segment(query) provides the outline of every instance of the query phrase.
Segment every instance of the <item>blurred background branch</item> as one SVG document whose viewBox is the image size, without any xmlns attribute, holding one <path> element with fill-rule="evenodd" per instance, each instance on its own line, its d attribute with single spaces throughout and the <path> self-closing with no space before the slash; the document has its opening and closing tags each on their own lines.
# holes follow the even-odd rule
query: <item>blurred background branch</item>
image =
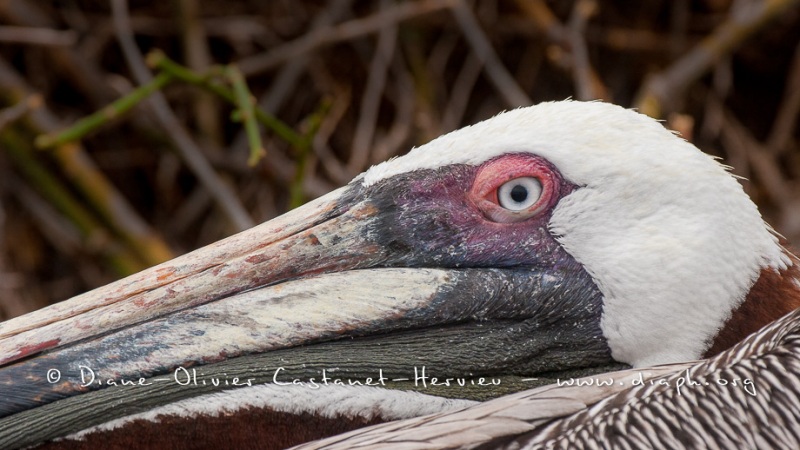
<svg viewBox="0 0 800 450">
<path fill-rule="evenodd" d="M 269 219 L 349 181 L 371 165 L 404 152 L 443 133 L 486 118 L 510 107 L 566 98 L 613 101 L 660 118 L 704 150 L 730 164 L 769 221 L 794 244 L 800 242 L 800 130 L 800 0 L 650 0 L 638 2 L 582 0 L 407 0 L 275 1 L 229 0 L 225 2 L 126 0 L 50 2 L 7 0 L 0 2 L 0 320 L 55 302 Z"/>
</svg>

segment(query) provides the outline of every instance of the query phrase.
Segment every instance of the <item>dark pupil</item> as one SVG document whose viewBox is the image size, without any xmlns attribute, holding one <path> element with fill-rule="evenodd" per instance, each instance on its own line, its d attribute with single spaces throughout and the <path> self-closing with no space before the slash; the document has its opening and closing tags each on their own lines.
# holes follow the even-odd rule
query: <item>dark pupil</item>
<svg viewBox="0 0 800 450">
<path fill-rule="evenodd" d="M 518 203 L 521 203 L 527 199 L 528 195 L 528 190 L 521 185 L 517 185 L 512 188 L 510 193 L 511 199 Z"/>
</svg>

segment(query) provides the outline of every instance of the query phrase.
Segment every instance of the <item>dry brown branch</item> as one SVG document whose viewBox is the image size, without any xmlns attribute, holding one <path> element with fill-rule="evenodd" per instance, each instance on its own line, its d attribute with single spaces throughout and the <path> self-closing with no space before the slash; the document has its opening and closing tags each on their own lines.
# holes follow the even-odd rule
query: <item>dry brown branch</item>
<svg viewBox="0 0 800 450">
<path fill-rule="evenodd" d="M 260 98 L 259 105 L 262 109 L 271 114 L 276 115 L 282 106 L 296 90 L 296 86 L 299 79 L 306 71 L 310 59 L 308 55 L 301 55 L 292 59 L 280 68 L 269 88 Z M 324 160 L 323 167 L 337 185 L 345 184 L 354 176 L 345 174 L 345 170 L 339 162 L 332 154 L 326 143 L 324 147 L 319 146 L 319 133 L 315 137 L 312 146 L 317 156 Z M 345 17 L 349 12 L 352 0 L 333 1 L 315 17 L 311 24 L 310 29 L 316 29 L 325 28 Z M 242 130 L 230 144 L 231 152 L 235 155 L 241 155 L 245 153 L 247 148 L 247 139 L 246 135 Z M 287 166 L 277 167 L 278 158 L 268 158 L 264 162 L 272 172 L 285 173 L 291 173 L 292 168 Z M 309 197 L 318 197 L 325 190 L 320 188 L 320 184 L 310 181 L 303 186 L 316 186 L 303 194 Z M 326 149 L 329 154 L 325 156 L 321 155 Z M 350 103 L 348 94 L 346 102 Z M 326 117 L 324 122 L 328 121 L 330 117 Z M 334 99 L 339 99 L 338 94 Z"/>
<path fill-rule="evenodd" d="M 791 187 L 782 173 L 774 156 L 759 142 L 750 133 L 732 113 L 726 111 L 724 115 L 724 122 L 721 136 L 724 146 L 731 148 L 739 148 L 738 152 L 748 157 L 754 172 L 763 188 L 774 202 L 780 205 L 788 205 L 794 197 Z"/>
<path fill-rule="evenodd" d="M 241 189 L 242 195 L 253 200 L 255 208 L 252 213 L 258 220 L 262 221 L 276 217 L 284 212 L 284 208 L 280 207 L 276 202 L 276 189 L 264 184 L 259 178 L 253 178 L 246 181 Z"/>
<path fill-rule="evenodd" d="M 479 61 L 483 62 L 483 68 L 499 93 L 510 108 L 533 104 L 532 100 L 519 86 L 500 59 L 471 11 L 462 0 L 456 0 L 452 8 L 455 17 L 465 37 Z"/>
<path fill-rule="evenodd" d="M 671 7 L 671 25 L 669 35 L 669 49 L 672 57 L 675 57 L 685 50 L 688 41 L 687 36 L 690 18 L 690 0 L 677 0 L 672 2 Z"/>
<path fill-rule="evenodd" d="M 446 67 L 448 62 L 457 48 L 461 40 L 460 36 L 455 33 L 446 33 L 430 46 L 429 55 L 426 61 L 426 69 L 433 75 L 439 77 L 444 77 L 446 72 Z M 406 50 L 410 52 L 413 48 L 419 55 L 423 55 L 418 47 L 413 47 Z M 443 79 L 440 85 L 447 86 Z"/>
<path fill-rule="evenodd" d="M 392 24 L 447 8 L 453 0 L 422 0 L 415 2 L 404 2 L 363 19 L 356 19 L 336 26 L 314 30 L 300 38 L 269 50 L 269 52 L 240 60 L 237 64 L 246 76 L 251 76 L 273 68 L 289 60 L 303 55 L 318 48 L 338 42 L 350 40 L 368 34 L 373 34 Z"/>
<path fill-rule="evenodd" d="M 74 45 L 77 41 L 77 33 L 71 30 L 61 31 L 48 28 L 25 27 L 9 26 L 0 26 L 0 42 L 34 45 L 61 47 L 69 47 Z"/>
<path fill-rule="evenodd" d="M 0 285 L 0 321 L 23 314 L 39 307 L 47 306 L 46 304 L 32 305 L 24 300 L 22 293 L 25 285 L 23 273 L 15 273 L 7 262 L 8 248 L 9 240 L 11 239 L 6 227 L 8 220 L 8 215 L 1 196 L 0 197 L 0 251 Z M 8 189 L 15 191 L 19 184 L 13 179 L 7 179 L 3 182 L 4 186 L 13 185 L 13 189 Z"/>
<path fill-rule="evenodd" d="M 279 71 L 269 89 L 259 102 L 262 109 L 272 114 L 276 114 L 280 107 L 292 92 L 299 77 L 307 67 L 309 60 L 308 55 L 300 55 L 290 60 Z M 321 11 L 318 15 L 311 23 L 309 29 L 313 30 L 330 27 L 334 23 L 342 19 L 348 14 L 352 4 L 352 0 L 342 0 L 331 2 L 328 7 Z"/>
<path fill-rule="evenodd" d="M 13 122 L 21 118 L 33 109 L 41 107 L 43 100 L 40 94 L 31 94 L 19 102 L 15 105 L 2 110 L 0 110 L 0 131 Z"/>
<path fill-rule="evenodd" d="M 545 53 L 540 46 L 531 45 L 526 47 L 525 51 L 518 66 L 514 77 L 519 80 L 521 88 L 529 92 L 533 92 L 536 90 L 538 77 L 540 76 L 542 71 Z"/>
<path fill-rule="evenodd" d="M 54 174 L 36 159 L 30 141 L 24 138 L 13 129 L 8 129 L 0 135 L 2 146 L 17 168 L 36 188 L 50 203 L 56 206 L 81 234 L 85 248 L 90 249 L 93 254 L 100 256 L 121 275 L 131 274 L 147 267 L 133 252 L 142 249 L 133 248 L 129 249 L 116 243 L 114 238 L 103 225 L 72 194 Z"/>
<path fill-rule="evenodd" d="M 369 155 L 372 145 L 379 113 L 379 109 L 388 74 L 389 68 L 397 43 L 397 24 L 392 24 L 380 30 L 371 63 L 369 67 L 369 75 L 360 106 L 358 119 L 352 145 L 351 155 L 347 165 L 348 172 L 358 173 L 364 170 L 369 160 Z M 382 0 L 380 5 L 384 8 L 390 3 L 386 0 Z"/>
<path fill-rule="evenodd" d="M 798 117 L 800 114 L 800 45 L 798 45 L 795 50 L 791 67 L 789 71 L 786 84 L 784 88 L 783 99 L 772 128 L 766 142 L 767 147 L 774 153 L 786 153 L 789 148 L 789 144 L 797 127 Z"/>
<path fill-rule="evenodd" d="M 122 237 L 141 258 L 150 266 L 169 259 L 172 255 L 168 247 L 152 230 L 99 170 L 80 145 L 72 143 L 56 147 L 51 153 L 62 169 L 108 224 L 115 233 Z M 0 96 L 16 101 L 31 95 L 31 90 L 17 73 L 0 58 Z M 52 132 L 62 127 L 55 115 L 44 106 L 31 111 L 29 125 L 39 133 Z"/>
<path fill-rule="evenodd" d="M 346 166 L 340 162 L 333 152 L 328 144 L 330 137 L 334 132 L 350 106 L 351 102 L 351 96 L 349 91 L 342 91 L 333 96 L 333 102 L 330 110 L 320 125 L 320 127 L 312 143 L 312 148 L 322 164 L 324 170 L 333 181 L 338 184 L 343 185 L 349 182 L 356 174 L 349 172 Z"/>
<path fill-rule="evenodd" d="M 747 156 L 759 184 L 769 197 L 777 206 L 778 218 L 775 223 L 779 230 L 790 235 L 794 235 L 800 232 L 800 201 L 796 194 L 796 184 L 791 182 L 783 173 L 776 154 L 755 139 L 746 127 L 730 112 L 726 112 L 722 136 L 723 143 L 729 148 L 739 148 L 735 151 Z"/>
<path fill-rule="evenodd" d="M 94 54 L 92 50 L 85 47 L 91 39 L 82 39 L 79 46 L 65 47 L 52 47 L 47 49 L 49 63 L 46 70 L 61 74 L 78 91 L 86 103 L 97 109 L 104 106 L 126 92 L 118 90 L 111 81 L 120 77 L 110 77 L 101 67 L 99 59 L 91 58 Z M 48 15 L 45 3 L 26 0 L 6 0 L 0 2 L 0 20 L 5 20 L 10 24 L 27 27 L 55 28 L 59 25 L 57 19 Z M 149 134 L 153 132 L 152 121 L 143 115 L 133 115 L 133 122 L 139 132 Z M 108 40 L 100 35 L 99 40 L 95 45 L 101 46 Z"/>
<path fill-rule="evenodd" d="M 558 19 L 552 12 L 543 0 L 516 0 L 516 4 L 547 38 L 550 42 L 557 43 L 562 43 L 568 41 L 568 32 Z"/>
<path fill-rule="evenodd" d="M 551 59 L 565 70 L 572 71 L 577 83 L 586 93 L 590 98 L 597 98 L 610 101 L 611 97 L 597 73 L 588 60 L 588 55 L 585 50 L 585 42 L 583 36 L 583 29 L 594 7 L 587 3 L 576 3 L 572 29 L 565 27 L 552 12 L 543 0 L 516 0 L 517 7 L 526 14 L 547 39 L 557 47 L 548 48 L 548 53 Z M 578 55 L 574 55 L 576 42 Z"/>
<path fill-rule="evenodd" d="M 108 85 L 102 72 L 95 61 L 90 61 L 74 47 L 51 47 L 48 52 L 51 56 L 54 63 L 54 69 L 59 71 L 68 77 L 73 84 L 79 88 L 85 97 L 91 101 L 96 108 L 108 103 L 116 97 L 116 92 Z M 6 0 L 0 2 L 0 17 L 4 19 L 9 23 L 15 25 L 29 27 L 55 28 L 56 24 L 40 7 L 39 2 L 33 2 L 26 0 Z"/>
<path fill-rule="evenodd" d="M 198 73 L 204 73 L 212 64 L 204 25 L 200 19 L 200 6 L 196 0 L 177 0 L 175 3 L 177 20 L 180 25 L 182 41 L 187 66 Z M 214 148 L 222 142 L 222 128 L 218 113 L 219 103 L 217 99 L 209 93 L 196 90 L 194 99 L 195 115 L 199 130 L 215 144 Z"/>
<path fill-rule="evenodd" d="M 199 148 L 192 139 L 172 112 L 162 94 L 156 93 L 148 100 L 157 119 L 174 144 L 177 151 L 187 165 L 209 191 L 219 207 L 237 230 L 242 230 L 252 227 L 254 223 L 233 191 L 217 176 Z M 146 66 L 144 60 L 133 38 L 128 18 L 127 0 L 112 0 L 112 8 L 117 37 L 129 66 L 139 84 L 144 84 L 151 80 L 152 76 Z"/>
<path fill-rule="evenodd" d="M 415 101 L 415 96 L 405 95 L 405 93 L 413 90 L 413 82 L 407 68 L 400 58 L 394 58 L 392 66 L 392 72 L 395 78 L 394 91 L 395 120 L 385 136 L 376 141 L 370 162 L 375 165 L 401 152 L 412 130 Z"/>
<path fill-rule="evenodd" d="M 668 50 L 666 42 L 678 42 L 676 41 L 670 41 L 667 37 L 653 30 L 645 29 L 636 29 L 608 26 L 603 26 L 589 25 L 587 28 L 587 39 L 588 43 L 601 45 L 622 52 L 664 52 Z"/>
<path fill-rule="evenodd" d="M 721 100 L 714 95 L 708 95 L 705 102 L 702 115 L 703 120 L 696 135 L 699 135 L 699 139 L 709 142 L 718 142 L 722 140 L 721 136 L 726 123 L 726 117 L 727 112 L 724 105 Z M 726 164 L 733 167 L 736 174 L 744 179 L 751 179 L 751 170 L 749 160 L 747 156 L 747 149 L 736 144 L 735 146 L 725 147 L 726 159 Z M 745 191 L 750 195 L 750 183 L 743 183 Z"/>
<path fill-rule="evenodd" d="M 11 191 L 25 210 L 29 213 L 34 220 L 38 228 L 47 239 L 50 244 L 59 251 L 74 258 L 78 256 L 82 247 L 82 239 L 79 231 L 50 205 L 13 174 L 9 182 L 14 187 Z"/>
<path fill-rule="evenodd" d="M 496 114 L 510 104 L 490 71 L 498 67 L 525 94 L 537 102 L 568 98 L 596 98 L 604 87 L 622 106 L 629 107 L 649 74 L 668 69 L 735 15 L 730 5 L 775 4 L 777 0 L 630 2 L 519 0 L 513 2 L 436 0 L 368 0 L 265 2 L 230 0 L 223 2 L 137 0 L 130 3 L 130 21 L 139 50 L 161 48 L 195 68 L 241 61 L 267 64 L 250 73 L 246 85 L 261 107 L 298 137 L 287 140 L 269 129 L 259 135 L 271 154 L 255 168 L 246 167 L 248 141 L 242 125 L 226 120 L 234 105 L 227 99 L 212 109 L 196 99 L 202 92 L 230 88 L 216 71 L 188 70 L 190 82 L 159 65 L 151 67 L 176 76 L 164 91 L 172 119 L 181 123 L 174 129 L 144 105 L 115 120 L 115 127 L 105 127 L 81 138 L 81 147 L 63 147 L 59 153 L 41 152 L 32 155 L 94 220 L 118 249 L 134 247 L 112 227 L 141 224 L 158 229 L 174 250 L 186 251 L 220 238 L 233 231 L 219 201 L 174 149 L 176 134 L 186 136 L 217 177 L 230 187 L 249 216 L 259 220 L 278 215 L 299 197 L 312 198 L 347 182 L 367 165 L 377 163 L 449 131 Z M 800 192 L 800 111 L 800 10 L 786 12 L 765 28 L 766 32 L 711 62 L 703 76 L 672 97 L 681 107 L 664 113 L 667 127 L 677 128 L 701 149 L 716 153 L 752 181 L 744 183 L 769 221 L 796 243 L 800 238 L 800 205 L 793 200 Z M 104 2 L 46 2 L 27 0 L 0 0 L 0 26 L 53 30 L 80 37 L 75 46 L 0 45 L 0 54 L 28 90 L 17 91 L 0 73 L 0 115 L 19 116 L 17 108 L 7 109 L 34 92 L 41 94 L 51 122 L 43 123 L 40 112 L 6 124 L 0 138 L 9 132 L 19 137 L 21 150 L 48 124 L 60 130 L 139 87 L 119 49 L 112 16 Z M 22 169 L 6 148 L 0 149 L 0 200 L 7 213 L 11 245 L 3 272 L 22 275 L 21 302 L 68 297 L 110 276 L 108 259 L 81 233 L 77 250 L 55 246 L 56 234 L 43 230 L 44 215 L 33 212 L 8 184 L 6 173 Z M 131 222 L 118 212 L 112 220 L 99 215 L 117 200 L 103 199 L 106 189 L 78 180 L 84 169 L 112 180 L 137 218 Z M 333 100 L 311 144 L 312 155 L 297 151 L 302 124 L 325 97 Z M 56 227 L 79 228 L 73 219 L 27 175 L 18 179 L 39 197 L 37 205 L 60 211 L 50 222 Z M 389 57 L 381 58 L 382 38 L 394 27 L 398 33 Z M 480 58 L 481 45 L 497 59 L 490 65 Z M 467 24 L 452 11 L 466 7 Z M 221 125 L 220 133 L 210 132 L 209 119 Z M 739 129 L 725 117 L 735 114 Z"/>
<path fill-rule="evenodd" d="M 710 69 L 721 58 L 729 54 L 755 33 L 763 29 L 766 24 L 800 4 L 800 0 L 767 0 L 756 2 L 742 2 L 734 3 L 727 20 L 722 24 L 709 36 L 665 70 L 651 77 L 644 85 L 635 106 L 642 112 L 656 118 L 662 117 L 665 111 L 674 107 L 670 102 L 678 98 L 682 98 L 682 94 L 687 87 Z"/>
<path fill-rule="evenodd" d="M 442 129 L 447 130 L 456 129 L 462 122 L 468 104 L 476 82 L 483 68 L 484 62 L 471 53 L 465 60 L 459 73 L 455 80 L 443 115 L 442 124 Z"/>
<path fill-rule="evenodd" d="M 594 82 L 591 65 L 584 36 L 585 29 L 589 20 L 597 11 L 598 6 L 594 0 L 578 0 L 574 7 L 569 26 L 569 38 L 572 50 L 573 78 L 578 100 L 591 100 L 609 98 L 603 86 Z"/>
<path fill-rule="evenodd" d="M 207 189 L 201 188 L 194 190 L 173 214 L 170 221 L 170 231 L 177 234 L 185 233 L 193 224 L 197 222 L 199 218 L 212 204 L 212 199 Z"/>
<path fill-rule="evenodd" d="M 418 131 L 421 141 L 429 141 L 446 131 L 441 124 L 438 102 L 438 93 L 448 92 L 449 87 L 445 81 L 447 77 L 446 67 L 448 62 L 454 55 L 455 51 L 463 40 L 458 33 L 446 33 L 433 43 L 427 55 L 413 37 L 403 36 L 403 47 L 408 59 L 407 67 L 414 87 L 415 105 L 414 124 Z"/>
</svg>

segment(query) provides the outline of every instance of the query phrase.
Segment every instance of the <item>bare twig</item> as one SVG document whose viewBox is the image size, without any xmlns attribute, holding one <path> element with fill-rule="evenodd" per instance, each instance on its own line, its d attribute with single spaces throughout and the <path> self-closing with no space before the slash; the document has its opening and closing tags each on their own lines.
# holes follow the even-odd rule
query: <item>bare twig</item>
<svg viewBox="0 0 800 450">
<path fill-rule="evenodd" d="M 271 116 L 276 115 L 287 99 L 291 99 L 297 83 L 301 76 L 306 73 L 310 58 L 308 54 L 303 54 L 291 59 L 279 70 L 271 84 L 269 89 L 260 99 L 257 111 L 262 110 Z M 346 16 L 352 5 L 352 0 L 342 0 L 331 3 L 315 17 L 308 29 L 313 30 L 329 27 Z M 328 172 L 338 185 L 347 183 L 352 179 L 352 175 L 341 176 L 345 171 L 339 161 L 334 158 L 325 159 L 322 155 L 326 150 L 331 151 L 327 147 L 323 148 L 319 147 L 320 135 L 324 134 L 322 127 L 315 137 L 313 146 L 316 156 L 324 160 L 323 169 Z M 248 145 L 246 133 L 241 132 L 233 140 L 229 147 L 234 155 L 243 154 Z M 273 171 L 282 171 L 285 169 L 276 166 L 276 158 L 268 158 L 265 162 Z M 334 112 L 327 114 L 324 122 L 329 123 Z M 341 98 L 337 95 L 334 103 L 341 103 Z M 300 140 L 289 141 L 295 147 Z M 349 105 L 349 93 L 344 100 Z M 308 188 L 308 183 L 304 183 L 304 187 Z M 307 191 L 305 195 L 314 195 Z M 334 104 L 333 109 L 337 109 Z"/>
<path fill-rule="evenodd" d="M 311 150 L 314 137 L 328 112 L 332 103 L 331 99 L 326 98 L 321 102 L 316 111 L 309 116 L 305 122 L 305 126 L 306 130 L 304 134 L 303 145 L 297 148 L 297 164 L 294 178 L 290 187 L 290 208 L 295 208 L 300 206 L 306 202 L 304 183 L 307 174 L 305 169 L 308 167 L 310 158 L 313 154 Z"/>
<path fill-rule="evenodd" d="M 582 88 L 592 93 L 587 95 L 592 98 L 600 98 L 610 101 L 611 97 L 594 68 L 589 63 L 582 31 L 576 35 L 575 27 L 584 28 L 581 22 L 585 22 L 593 11 L 585 6 L 579 8 L 580 3 L 575 6 L 574 24 L 571 30 L 564 26 L 552 12 L 543 0 L 516 0 L 517 5 L 555 47 L 548 48 L 548 54 L 554 62 L 567 71 L 579 71 L 580 73 L 575 73 L 576 83 Z M 578 55 L 574 54 L 576 41 L 578 46 Z"/>
<path fill-rule="evenodd" d="M 383 10 L 367 18 L 353 20 L 334 27 L 323 28 L 311 32 L 298 39 L 274 48 L 269 52 L 240 60 L 236 63 L 247 77 L 273 68 L 287 61 L 326 45 L 348 40 L 361 36 L 378 32 L 389 24 L 396 23 L 447 8 L 453 0 L 421 0 L 413 2 L 403 2 L 394 7 Z"/>
<path fill-rule="evenodd" d="M 664 71 L 651 77 L 645 84 L 636 103 L 638 109 L 646 114 L 659 119 L 669 107 L 671 99 L 680 98 L 687 87 L 710 69 L 717 61 L 737 48 L 747 39 L 760 30 L 772 20 L 800 4 L 800 0 L 766 0 L 762 2 L 742 2 L 733 4 L 741 6 L 732 8 L 729 18 L 711 34 L 681 58 Z"/>
<path fill-rule="evenodd" d="M 416 97 L 405 93 L 413 91 L 413 80 L 402 58 L 394 58 L 392 65 L 392 72 L 396 80 L 393 86 L 395 109 L 395 119 L 386 136 L 377 141 L 372 156 L 371 163 L 376 164 L 398 154 L 401 148 L 405 144 L 412 129 L 414 108 L 416 103 Z"/>
<path fill-rule="evenodd" d="M 359 111 L 359 115 L 350 158 L 347 165 L 349 171 L 357 173 L 365 169 L 369 159 L 369 155 L 373 142 L 380 104 L 385 86 L 389 67 L 397 42 L 397 24 L 391 24 L 380 31 L 372 61 L 369 68 L 369 74 Z M 380 4 L 382 8 L 389 4 L 386 0 L 382 0 Z"/>
<path fill-rule="evenodd" d="M 45 305 L 27 305 L 22 295 L 23 286 L 25 286 L 23 274 L 13 272 L 7 261 L 7 256 L 9 253 L 9 245 L 13 238 L 6 228 L 8 217 L 5 206 L 2 201 L 5 191 L 9 190 L 16 193 L 19 186 L 14 186 L 10 189 L 6 186 L 17 180 L 9 180 L 14 177 L 13 173 L 8 175 L 0 185 L 0 321 L 23 314 L 32 310 Z"/>
<path fill-rule="evenodd" d="M 550 41 L 554 43 L 564 43 L 568 41 L 568 32 L 553 13 L 543 0 L 516 0 L 517 5 L 547 38 Z"/>
<path fill-rule="evenodd" d="M 446 33 L 435 42 L 426 56 L 424 47 L 420 43 L 419 35 L 402 33 L 400 36 L 407 62 L 407 73 L 411 76 L 415 102 L 415 110 L 413 114 L 413 124 L 419 134 L 419 140 L 424 141 L 429 141 L 442 134 L 439 106 L 439 93 L 446 93 L 448 88 L 445 82 L 447 62 L 453 55 L 457 46 L 462 40 L 458 33 Z"/>
<path fill-rule="evenodd" d="M 677 0 L 672 2 L 671 9 L 671 24 L 669 38 L 669 47 L 671 55 L 674 57 L 681 54 L 686 49 L 687 35 L 687 31 L 690 18 L 690 0 Z"/>
<path fill-rule="evenodd" d="M 2 110 L 0 110 L 0 131 L 1 131 L 12 122 L 18 120 L 30 111 L 41 106 L 43 102 L 42 97 L 38 94 L 31 94 L 26 98 L 19 102 L 15 105 Z"/>
<path fill-rule="evenodd" d="M 724 117 L 725 123 L 722 129 L 722 141 L 726 147 L 742 147 L 741 153 L 746 154 L 759 181 L 773 201 L 782 206 L 788 205 L 794 197 L 792 191 L 775 158 L 761 143 L 756 140 L 745 126 L 741 124 L 733 114 L 726 111 Z"/>
<path fill-rule="evenodd" d="M 462 41 L 459 35 L 455 33 L 446 33 L 431 45 L 425 63 L 427 71 L 436 77 L 444 78 L 448 62 L 456 49 Z M 417 46 L 413 47 L 409 45 L 406 49 L 407 52 L 412 51 L 422 55 L 422 49 Z M 442 79 L 441 86 L 446 87 L 446 81 Z M 411 72 L 415 72 L 412 68 Z"/>
<path fill-rule="evenodd" d="M 417 35 L 405 34 L 400 35 L 407 61 L 403 64 L 405 72 L 412 82 L 414 96 L 413 126 L 418 136 L 418 140 L 424 142 L 430 141 L 448 130 L 443 128 L 440 101 L 452 88 L 447 82 L 447 68 L 451 60 L 457 53 L 464 40 L 460 33 L 444 33 L 437 40 L 430 44 L 430 49 L 426 53 Z M 475 53 L 469 52 L 474 57 Z"/>
<path fill-rule="evenodd" d="M 590 100 L 606 98 L 607 94 L 601 86 L 594 82 L 586 44 L 584 37 L 584 32 L 589 19 L 597 12 L 597 3 L 593 0 L 578 0 L 574 7 L 569 26 L 569 36 L 572 48 L 573 78 L 575 84 L 576 96 L 578 100 Z"/>
<path fill-rule="evenodd" d="M 66 47 L 60 46 L 46 48 L 54 64 L 53 70 L 57 70 L 62 73 L 97 107 L 107 104 L 115 98 L 116 94 L 107 82 L 103 73 L 94 60 L 89 59 L 74 46 Z M 0 2 L 0 15 L 6 23 L 27 27 L 55 28 L 57 24 L 45 11 L 42 7 L 47 2 L 33 2 L 26 0 L 6 0 Z"/>
<path fill-rule="evenodd" d="M 515 78 L 519 81 L 521 88 L 529 92 L 535 92 L 539 78 L 542 73 L 543 62 L 545 57 L 545 52 L 542 46 L 530 45 L 526 47 L 515 72 Z"/>
<path fill-rule="evenodd" d="M 270 114 L 277 114 L 278 110 L 285 100 L 291 95 L 294 86 L 299 76 L 305 69 L 308 63 L 309 55 L 305 54 L 291 59 L 280 70 L 272 83 L 268 92 L 259 102 L 259 106 Z M 330 27 L 334 23 L 342 19 L 349 11 L 352 5 L 352 0 L 338 0 L 329 4 L 312 22 L 309 29 L 314 30 Z"/>
<path fill-rule="evenodd" d="M 346 167 L 336 157 L 328 144 L 329 139 L 336 129 L 350 105 L 351 101 L 350 90 L 339 92 L 332 96 L 333 100 L 330 110 L 321 123 L 312 143 L 312 147 L 315 154 L 322 163 L 323 169 L 334 182 L 339 185 L 343 185 L 349 182 L 356 174 L 348 171 Z"/>
<path fill-rule="evenodd" d="M 747 156 L 753 170 L 761 186 L 771 200 L 776 204 L 779 215 L 776 224 L 781 231 L 791 236 L 800 232 L 800 202 L 795 194 L 796 189 L 794 185 L 785 175 L 782 170 L 776 154 L 756 140 L 749 131 L 738 120 L 732 113 L 725 111 L 725 123 L 722 129 L 722 140 L 726 147 Z"/>
<path fill-rule="evenodd" d="M 82 233 L 52 206 L 13 174 L 12 173 L 9 181 L 13 184 L 13 194 L 19 201 L 21 207 L 31 214 L 34 222 L 53 247 L 69 257 L 77 257 L 84 245 Z M 103 241 L 102 239 L 96 241 Z"/>
<path fill-rule="evenodd" d="M 463 0 L 456 0 L 452 8 L 455 17 L 464 35 L 477 57 L 483 64 L 484 69 L 493 84 L 505 101 L 508 106 L 515 107 L 532 104 L 530 97 L 522 90 L 509 72 L 492 47 L 488 39 L 470 10 Z"/>
<path fill-rule="evenodd" d="M 466 58 L 460 71 L 453 84 L 445 110 L 442 121 L 442 127 L 446 130 L 452 130 L 458 127 L 462 120 L 473 91 L 474 86 L 483 68 L 484 63 L 472 53 Z"/>
<path fill-rule="evenodd" d="M 673 42 L 680 42 L 670 40 L 670 35 L 661 34 L 653 30 L 621 27 L 589 25 L 587 28 L 587 41 L 596 44 L 603 45 L 615 51 L 628 52 L 669 52 Z"/>
<path fill-rule="evenodd" d="M 795 49 L 792 65 L 789 71 L 785 86 L 783 99 L 772 128 L 766 142 L 767 147 L 774 153 L 783 153 L 787 151 L 794 132 L 797 127 L 798 117 L 800 113 L 800 44 Z"/>
<path fill-rule="evenodd" d="M 81 146 L 74 143 L 55 147 L 51 154 L 63 169 L 65 173 L 108 224 L 112 231 L 121 237 L 139 257 L 149 265 L 153 265 L 171 258 L 171 252 L 161 238 L 155 234 L 117 190 L 98 169 Z M 0 95 L 12 101 L 19 101 L 31 93 L 30 89 L 12 67 L 0 58 Z M 54 115 L 44 106 L 31 111 L 29 126 L 36 132 L 52 132 L 63 127 Z"/>
<path fill-rule="evenodd" d="M 177 19 L 180 25 L 182 42 L 187 66 L 193 70 L 199 72 L 208 70 L 212 63 L 204 25 L 200 19 L 200 5 L 197 0 L 178 0 L 174 3 L 177 10 Z M 217 99 L 205 92 L 199 92 L 194 99 L 194 110 L 199 130 L 217 144 L 221 143 L 222 129 L 219 119 Z"/>
<path fill-rule="evenodd" d="M 174 213 L 169 223 L 169 228 L 172 233 L 183 233 L 197 222 L 200 215 L 212 205 L 212 200 L 207 190 L 200 188 L 196 188 Z"/>
<path fill-rule="evenodd" d="M 27 178 L 33 181 L 38 190 L 65 214 L 80 232 L 84 240 L 85 248 L 94 249 L 106 258 L 114 269 L 121 275 L 127 275 L 141 270 L 146 267 L 131 253 L 124 248 L 114 243 L 113 239 L 96 219 L 75 199 L 67 188 L 34 159 L 32 149 L 25 147 L 29 144 L 10 128 L 0 134 L 0 140 L 6 153 L 13 159 L 16 165 Z"/>
<path fill-rule="evenodd" d="M 233 91 L 227 87 L 213 81 L 214 76 L 223 74 L 224 68 L 214 67 L 204 74 L 197 74 L 171 60 L 162 51 L 154 50 L 147 55 L 147 61 L 150 66 L 157 68 L 172 75 L 179 80 L 198 86 L 211 92 L 222 98 L 235 106 L 239 106 Z M 302 137 L 290 127 L 275 117 L 259 108 L 254 108 L 254 114 L 256 119 L 284 140 L 293 146 L 301 145 Z"/>
<path fill-rule="evenodd" d="M 59 47 L 69 47 L 74 45 L 77 41 L 77 33 L 72 30 L 61 31 L 47 28 L 9 26 L 0 26 L 0 42 Z"/>
<path fill-rule="evenodd" d="M 175 116 L 161 93 L 157 92 L 149 100 L 157 119 L 168 134 L 181 157 L 198 179 L 210 192 L 219 207 L 238 230 L 242 230 L 252 227 L 254 223 L 233 191 L 219 178 L 194 142 Z M 153 78 L 146 66 L 132 35 L 128 15 L 126 0 L 112 0 L 112 8 L 117 38 L 130 68 L 139 84 L 146 84 Z"/>
</svg>

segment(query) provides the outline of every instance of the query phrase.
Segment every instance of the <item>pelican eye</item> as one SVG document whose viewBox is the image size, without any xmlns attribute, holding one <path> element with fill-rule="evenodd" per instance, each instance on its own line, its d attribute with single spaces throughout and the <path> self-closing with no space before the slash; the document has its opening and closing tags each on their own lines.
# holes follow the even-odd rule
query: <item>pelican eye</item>
<svg viewBox="0 0 800 450">
<path fill-rule="evenodd" d="M 515 212 L 526 210 L 536 204 L 542 194 L 542 184 L 537 178 L 531 177 L 520 177 L 509 181 L 503 184 L 498 188 L 497 193 L 498 204 L 502 207 L 510 211 Z"/>
<path fill-rule="evenodd" d="M 559 174 L 546 160 L 534 155 L 512 153 L 486 162 L 478 170 L 468 195 L 473 205 L 477 207 L 485 218 L 493 222 L 510 224 L 527 220 L 538 216 L 552 206 L 558 197 Z"/>
</svg>

